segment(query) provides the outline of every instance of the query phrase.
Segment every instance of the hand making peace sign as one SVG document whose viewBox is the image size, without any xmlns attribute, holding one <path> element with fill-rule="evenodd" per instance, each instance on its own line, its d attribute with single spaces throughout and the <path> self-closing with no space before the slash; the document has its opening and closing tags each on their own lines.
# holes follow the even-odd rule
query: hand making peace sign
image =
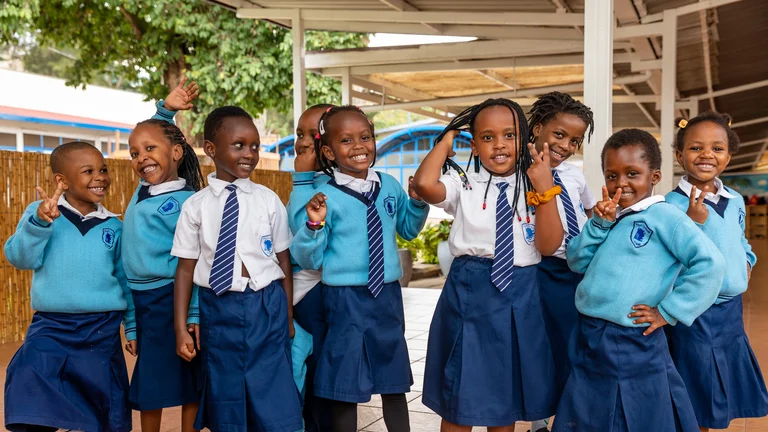
<svg viewBox="0 0 768 432">
<path fill-rule="evenodd" d="M 528 147 L 532 157 L 533 161 L 532 165 L 527 169 L 527 174 L 536 192 L 542 194 L 554 187 L 554 181 L 550 161 L 549 148 L 547 143 L 544 143 L 543 150 L 541 153 L 537 152 L 533 144 L 529 142 Z"/>
<path fill-rule="evenodd" d="M 60 216 L 60 212 L 58 208 L 58 201 L 63 192 L 63 186 L 59 182 L 57 188 L 53 196 L 49 198 L 45 191 L 39 186 L 36 189 L 42 201 L 38 207 L 37 212 L 37 217 L 45 222 L 52 223 L 54 219 L 58 218 Z"/>
<path fill-rule="evenodd" d="M 696 186 L 692 186 L 692 188 L 689 199 L 689 207 L 686 214 L 695 222 L 702 224 L 706 222 L 709 212 L 706 205 L 704 203 L 705 196 L 707 192 L 708 187 L 706 186 L 702 189 L 699 198 L 696 200 L 696 194 L 697 190 Z"/>
<path fill-rule="evenodd" d="M 610 198 L 606 187 L 603 185 L 602 192 L 602 201 L 598 202 L 594 208 L 594 212 L 601 218 L 611 222 L 615 221 L 618 204 L 622 193 L 622 188 L 617 188 L 615 195 L 613 199 Z"/>
</svg>

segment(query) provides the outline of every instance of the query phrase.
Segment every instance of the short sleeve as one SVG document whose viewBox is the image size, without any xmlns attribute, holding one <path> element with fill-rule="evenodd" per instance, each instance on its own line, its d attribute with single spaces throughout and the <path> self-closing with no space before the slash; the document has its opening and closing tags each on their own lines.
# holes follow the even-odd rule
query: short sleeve
<svg viewBox="0 0 768 432">
<path fill-rule="evenodd" d="M 597 201 L 586 183 L 586 180 L 583 173 L 579 172 L 578 180 L 579 178 L 580 198 L 581 202 L 585 210 L 594 208 L 597 203 Z"/>
<path fill-rule="evenodd" d="M 275 252 L 279 253 L 285 251 L 290 247 L 292 240 L 292 235 L 288 221 L 287 211 L 277 195 L 270 191 L 270 196 L 269 200 L 271 200 L 270 207 L 272 207 L 270 222 L 272 233 L 273 247 Z"/>
<path fill-rule="evenodd" d="M 462 185 L 461 180 L 457 172 L 453 170 L 449 170 L 448 172 L 440 177 L 439 181 L 444 184 L 446 191 L 446 197 L 443 202 L 435 204 L 435 206 L 444 210 L 449 214 L 455 216 L 458 206 Z"/>
<path fill-rule="evenodd" d="M 199 236 L 200 226 L 200 208 L 201 204 L 199 199 L 189 199 L 183 203 L 181 213 L 176 227 L 171 255 L 185 259 L 198 259 L 200 255 L 200 240 Z"/>
</svg>

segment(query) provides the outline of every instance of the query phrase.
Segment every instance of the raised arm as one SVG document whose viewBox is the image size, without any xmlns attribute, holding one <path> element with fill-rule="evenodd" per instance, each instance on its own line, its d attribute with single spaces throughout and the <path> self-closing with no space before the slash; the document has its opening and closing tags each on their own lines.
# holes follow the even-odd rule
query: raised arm
<svg viewBox="0 0 768 432">
<path fill-rule="evenodd" d="M 447 132 L 443 138 L 432 149 L 421 163 L 414 176 L 413 187 L 414 191 L 426 202 L 430 204 L 437 204 L 446 201 L 446 189 L 444 184 L 439 181 L 442 173 L 442 167 L 447 159 L 455 154 L 452 148 L 455 137 L 461 132 L 455 130 Z"/>
</svg>

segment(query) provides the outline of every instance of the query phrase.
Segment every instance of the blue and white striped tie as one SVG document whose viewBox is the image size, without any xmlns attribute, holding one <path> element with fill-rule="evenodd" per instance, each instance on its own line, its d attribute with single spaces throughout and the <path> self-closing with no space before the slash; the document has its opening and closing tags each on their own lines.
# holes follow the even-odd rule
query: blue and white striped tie
<svg viewBox="0 0 768 432">
<path fill-rule="evenodd" d="M 384 273 L 384 261 L 383 232 L 382 223 L 375 204 L 374 195 L 374 191 L 363 193 L 368 200 L 367 213 L 368 241 L 369 245 L 369 265 L 368 288 L 374 297 L 378 296 L 383 287 Z"/>
<path fill-rule="evenodd" d="M 219 296 L 228 291 L 232 286 L 235 257 L 236 238 L 237 232 L 239 213 L 239 205 L 236 190 L 237 188 L 233 183 L 225 187 L 230 193 L 227 199 L 224 207 L 221 225 L 211 272 L 209 279 L 209 283 L 215 294 Z"/>
<path fill-rule="evenodd" d="M 565 212 L 568 231 L 565 240 L 566 247 L 574 237 L 578 236 L 580 232 L 574 207 L 566 188 L 556 171 L 553 171 L 554 184 L 561 187 L 561 192 L 560 197 Z"/>
<path fill-rule="evenodd" d="M 513 221 L 514 213 L 508 201 L 506 191 L 509 184 L 505 182 L 497 183 L 499 190 L 496 206 L 496 236 L 495 243 L 494 258 L 491 270 L 491 280 L 500 292 L 504 291 L 511 283 L 514 264 L 514 223 Z"/>
</svg>

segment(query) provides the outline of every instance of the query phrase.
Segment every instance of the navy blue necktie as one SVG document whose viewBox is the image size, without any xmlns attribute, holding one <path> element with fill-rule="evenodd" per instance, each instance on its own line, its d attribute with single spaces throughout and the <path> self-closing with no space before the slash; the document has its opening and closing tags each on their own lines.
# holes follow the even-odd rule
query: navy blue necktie
<svg viewBox="0 0 768 432">
<path fill-rule="evenodd" d="M 502 182 L 497 184 L 499 191 L 496 206 L 496 236 L 495 243 L 494 258 L 491 270 L 491 280 L 500 292 L 507 288 L 511 283 L 514 264 L 514 212 L 509 203 L 507 197 L 506 190 L 510 184 Z"/>
<path fill-rule="evenodd" d="M 230 192 L 225 204 L 215 254 L 209 279 L 209 283 L 215 294 L 219 296 L 228 291 L 232 286 L 235 257 L 235 251 L 237 230 L 239 213 L 239 207 L 236 190 L 238 188 L 233 184 L 226 186 L 226 190 Z"/>
<path fill-rule="evenodd" d="M 561 187 L 561 192 L 560 196 L 566 216 L 567 226 L 567 234 L 565 240 L 566 247 L 571 240 L 571 239 L 579 235 L 580 232 L 574 207 L 566 188 L 556 171 L 553 171 L 554 184 Z"/>
<path fill-rule="evenodd" d="M 382 223 L 376 207 L 374 197 L 375 191 L 364 192 L 364 195 L 368 199 L 367 213 L 367 221 L 369 253 L 369 265 L 368 288 L 374 297 L 378 296 L 383 288 L 384 272 L 384 261 L 383 232 Z"/>
</svg>

